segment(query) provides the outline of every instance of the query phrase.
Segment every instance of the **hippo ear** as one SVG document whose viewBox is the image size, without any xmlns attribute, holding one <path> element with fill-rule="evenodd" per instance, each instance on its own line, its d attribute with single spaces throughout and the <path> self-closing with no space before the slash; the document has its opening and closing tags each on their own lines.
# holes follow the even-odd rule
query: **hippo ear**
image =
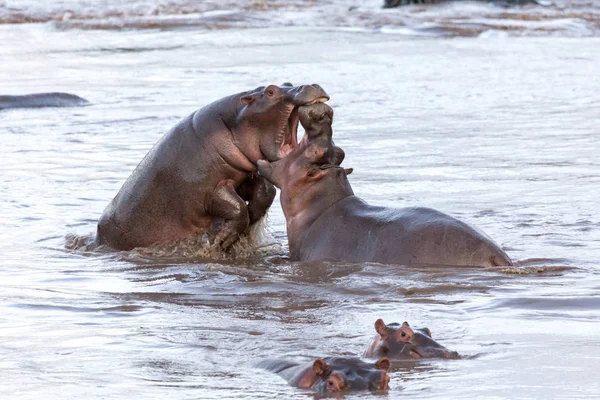
<svg viewBox="0 0 600 400">
<path fill-rule="evenodd" d="M 431 338 L 432 338 L 432 336 L 431 332 L 429 328 L 425 327 L 426 328 L 422 328 L 421 331 L 422 331 L 428 336 Z"/>
<path fill-rule="evenodd" d="M 409 327 L 411 326 L 407 323 L 409 322 L 404 321 L 402 325 L 403 326 Z"/>
<path fill-rule="evenodd" d="M 344 171 L 346 174 L 346 175 L 350 175 L 353 171 L 353 168 L 345 168 Z"/>
<path fill-rule="evenodd" d="M 256 100 L 256 97 L 252 95 L 247 95 L 242 97 L 241 96 L 240 102 L 241 100 L 241 103 L 246 105 L 249 104 L 255 100 Z"/>
<path fill-rule="evenodd" d="M 377 361 L 375 365 L 377 369 L 388 371 L 390 367 L 390 361 L 388 358 L 384 357 Z"/>
<path fill-rule="evenodd" d="M 314 361 L 313 366 L 313 372 L 318 376 L 322 378 L 324 378 L 328 376 L 331 372 L 331 368 L 326 362 L 319 358 Z"/>
<path fill-rule="evenodd" d="M 378 334 L 382 337 L 386 337 L 388 334 L 387 330 L 388 330 L 386 325 L 382 319 L 378 319 L 375 323 L 375 328 Z"/>
</svg>

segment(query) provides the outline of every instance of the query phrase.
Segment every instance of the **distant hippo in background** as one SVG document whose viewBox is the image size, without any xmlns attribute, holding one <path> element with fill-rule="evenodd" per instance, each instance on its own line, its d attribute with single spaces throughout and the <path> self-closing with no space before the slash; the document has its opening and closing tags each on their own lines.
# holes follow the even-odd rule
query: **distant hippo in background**
<svg viewBox="0 0 600 400">
<path fill-rule="evenodd" d="M 300 122 L 306 130 L 306 135 L 296 149 L 283 159 L 276 162 L 258 161 L 258 168 L 262 176 L 281 189 L 281 204 L 286 218 L 290 257 L 292 261 L 317 261 L 321 260 L 414 265 L 486 266 L 512 265 L 511 261 L 507 254 L 487 236 L 453 217 L 429 208 L 415 207 L 398 209 L 372 206 L 355 196 L 346 177 L 351 171 L 337 165 L 338 153 L 331 139 L 333 111 L 326 103 L 299 108 Z"/>
<path fill-rule="evenodd" d="M 385 390 L 389 388 L 389 377 L 387 373 L 391 362 L 386 358 L 382 358 L 374 363 L 365 362 L 357 358 L 347 357 L 327 357 L 322 359 L 317 359 L 312 363 L 300 364 L 282 360 L 267 360 L 259 363 L 257 367 L 276 373 L 288 381 L 290 385 L 300 388 L 313 390 L 317 392 L 339 392 L 353 390 Z"/>
<path fill-rule="evenodd" d="M 463 1 L 465 0 L 384 0 L 383 8 L 392 8 L 401 6 L 405 5 L 416 4 L 432 4 L 445 3 Z M 483 2 L 488 3 L 492 3 L 496 5 L 520 5 L 533 4 L 545 6 L 553 5 L 553 2 L 548 0 L 467 0 L 470 1 Z"/>
<path fill-rule="evenodd" d="M 285 156 L 297 145 L 298 107 L 328 100 L 330 96 L 317 84 L 294 87 L 289 82 L 280 86 L 272 85 L 232 95 L 214 102 L 193 113 L 167 132 L 138 165 L 116 196 L 105 209 L 98 223 L 95 245 L 108 245 L 120 251 L 178 240 L 209 231 L 220 225 L 214 243 L 226 250 L 254 223 L 264 216 L 275 195 L 275 188 L 256 172 L 256 162 L 260 159 L 277 160 Z"/>
<path fill-rule="evenodd" d="M 378 334 L 371 345 L 363 355 L 368 358 L 379 357 L 386 357 L 392 360 L 401 359 L 436 358 L 456 359 L 460 358 L 457 352 L 449 350 L 432 339 L 431 331 L 427 328 L 417 329 L 412 329 L 406 321 L 401 325 L 397 323 L 393 323 L 386 325 L 382 319 L 378 319 L 375 323 L 375 328 Z"/>
<path fill-rule="evenodd" d="M 22 95 L 0 95 L 0 110 L 4 109 L 25 108 L 60 107 L 70 107 L 85 106 L 91 104 L 86 100 L 76 95 L 65 93 L 56 92 L 52 93 L 42 93 Z"/>
</svg>

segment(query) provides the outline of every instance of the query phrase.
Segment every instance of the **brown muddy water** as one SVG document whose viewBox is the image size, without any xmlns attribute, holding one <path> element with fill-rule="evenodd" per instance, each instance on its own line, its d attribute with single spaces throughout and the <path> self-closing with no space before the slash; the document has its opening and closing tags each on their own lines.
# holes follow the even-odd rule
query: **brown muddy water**
<svg viewBox="0 0 600 400">
<path fill-rule="evenodd" d="M 0 229 L 0 399 L 128 398 L 163 399 L 257 398 L 310 399 L 311 393 L 290 387 L 281 378 L 253 367 L 261 359 L 283 357 L 301 361 L 328 355 L 361 355 L 373 337 L 376 318 L 429 327 L 438 341 L 463 355 L 462 360 L 438 360 L 396 364 L 391 374 L 391 389 L 385 394 L 353 393 L 348 398 L 600 398 L 600 217 L 600 129 L 600 39 L 543 37 L 417 38 L 364 30 L 290 28 L 207 30 L 59 30 L 52 24 L 0 25 L 0 87 L 2 95 L 61 90 L 88 98 L 94 105 L 82 108 L 0 111 L 2 225 Z M 101 212 L 143 156 L 170 127 L 197 108 L 223 96 L 260 85 L 289 81 L 295 84 L 318 82 L 329 92 L 335 113 L 333 138 L 348 154 L 344 164 L 356 170 L 349 178 L 356 194 L 377 205 L 435 207 L 484 230 L 521 264 L 516 269 L 445 268 L 333 263 L 291 264 L 287 257 L 284 219 L 277 200 L 270 212 L 265 246 L 253 257 L 233 261 L 159 256 L 142 252 L 98 253 L 67 250 L 67 235 L 92 235 Z"/>
</svg>

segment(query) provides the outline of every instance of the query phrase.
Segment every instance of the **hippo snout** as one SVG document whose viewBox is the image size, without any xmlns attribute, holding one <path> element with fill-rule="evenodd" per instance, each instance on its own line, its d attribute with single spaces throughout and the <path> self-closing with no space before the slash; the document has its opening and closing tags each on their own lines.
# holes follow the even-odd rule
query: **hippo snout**
<svg viewBox="0 0 600 400">
<path fill-rule="evenodd" d="M 316 104 L 299 107 L 298 112 L 301 124 L 306 128 L 311 126 L 315 124 L 331 124 L 333 116 L 333 109 L 325 103 L 316 103 Z"/>
<path fill-rule="evenodd" d="M 289 94 L 293 103 L 297 106 L 310 105 L 310 104 L 321 103 L 329 100 L 329 96 L 321 86 L 317 84 L 312 84 L 308 85 L 303 85 L 296 87 L 290 88 Z"/>
</svg>

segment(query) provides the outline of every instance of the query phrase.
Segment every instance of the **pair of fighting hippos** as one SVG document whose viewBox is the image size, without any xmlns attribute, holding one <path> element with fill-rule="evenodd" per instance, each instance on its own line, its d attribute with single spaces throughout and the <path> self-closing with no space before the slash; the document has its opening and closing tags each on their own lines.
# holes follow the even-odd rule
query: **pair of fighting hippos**
<svg viewBox="0 0 600 400">
<path fill-rule="evenodd" d="M 324 102 L 330 98 L 323 88 L 317 84 L 297 86 L 285 82 L 282 86 L 271 85 L 229 96 L 214 102 L 193 113 L 170 130 L 147 154 L 106 209 L 98 223 L 96 244 L 125 250 L 183 239 L 208 232 L 215 245 L 227 249 L 255 223 L 265 215 L 275 196 L 275 186 L 281 189 L 281 203 L 286 219 L 291 261 L 321 261 L 373 262 L 408 265 L 494 266 L 511 265 L 511 260 L 504 251 L 483 233 L 448 215 L 432 209 L 419 207 L 397 209 L 371 206 L 354 195 L 347 176 L 352 170 L 341 167 L 345 152 L 332 141 L 333 110 Z M 300 122 L 306 132 L 301 142 L 297 144 L 297 129 Z"/>
<path fill-rule="evenodd" d="M 259 363 L 258 367 L 274 372 L 287 380 L 289 384 L 298 388 L 311 389 L 318 392 L 338 392 L 350 390 L 387 390 L 390 378 L 387 373 L 391 365 L 391 361 L 404 360 L 416 360 L 424 358 L 435 358 L 456 359 L 460 357 L 457 352 L 449 350 L 432 339 L 431 331 L 427 328 L 417 329 L 412 329 L 406 321 L 402 325 L 395 323 L 386 325 L 382 319 L 378 319 L 375 323 L 377 334 L 373 342 L 365 352 L 364 357 L 369 359 L 378 358 L 376 362 L 367 362 L 355 357 L 329 357 L 316 359 L 313 363 L 303 364 L 294 363 L 284 360 L 267 360 Z"/>
</svg>

